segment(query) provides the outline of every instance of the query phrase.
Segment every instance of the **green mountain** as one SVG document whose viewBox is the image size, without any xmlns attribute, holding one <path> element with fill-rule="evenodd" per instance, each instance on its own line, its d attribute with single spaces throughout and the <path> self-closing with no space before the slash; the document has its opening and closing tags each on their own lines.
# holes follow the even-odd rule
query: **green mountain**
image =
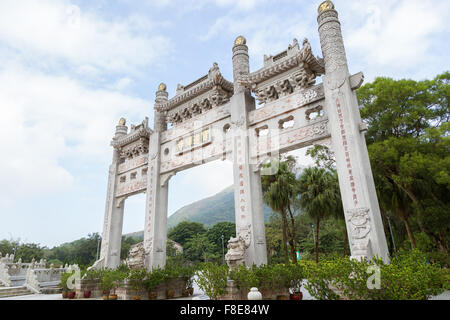
<svg viewBox="0 0 450 320">
<path fill-rule="evenodd" d="M 175 226 L 182 221 L 189 221 L 203 223 L 207 228 L 219 222 L 235 222 L 234 193 L 234 187 L 231 186 L 213 196 L 201 200 L 188 205 L 178 210 L 168 218 L 168 227 L 169 229 Z M 264 205 L 264 213 L 265 221 L 268 221 L 269 217 L 272 212 L 270 208 Z"/>
<path fill-rule="evenodd" d="M 235 222 L 234 209 L 234 187 L 231 186 L 213 196 L 206 198 L 185 206 L 178 210 L 168 218 L 167 224 L 169 229 L 184 221 L 198 222 L 204 224 L 207 228 L 219 222 Z M 131 237 L 137 239 L 143 238 L 143 231 L 136 232 L 125 235 L 127 237 Z M 264 204 L 264 213 L 265 221 L 267 222 L 272 211 L 272 210 Z"/>
</svg>

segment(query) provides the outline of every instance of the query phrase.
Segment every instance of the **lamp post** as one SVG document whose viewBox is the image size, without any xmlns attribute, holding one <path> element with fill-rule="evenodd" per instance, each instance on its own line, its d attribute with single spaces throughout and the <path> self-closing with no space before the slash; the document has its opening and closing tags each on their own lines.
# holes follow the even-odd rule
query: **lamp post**
<svg viewBox="0 0 450 320">
<path fill-rule="evenodd" d="M 97 249 L 96 260 L 100 259 L 99 258 L 99 250 L 101 239 L 99 236 L 98 240 Z"/>
<path fill-rule="evenodd" d="M 390 219 L 390 215 L 388 214 L 386 214 L 387 220 L 388 220 L 388 224 L 390 232 L 393 245 L 394 252 L 396 252 L 396 247 L 394 238 L 391 225 Z"/>
<path fill-rule="evenodd" d="M 13 248 L 14 259 L 16 259 L 17 244 L 16 242 L 14 249 Z M 12 262 L 14 262 L 13 260 Z"/>
<path fill-rule="evenodd" d="M 311 229 L 312 229 L 313 236 L 314 246 L 315 244 L 315 237 L 314 224 L 310 224 Z"/>
<path fill-rule="evenodd" d="M 225 264 L 224 249 L 224 236 L 222 233 L 221 237 L 222 243 L 223 258 L 223 264 Z"/>
</svg>

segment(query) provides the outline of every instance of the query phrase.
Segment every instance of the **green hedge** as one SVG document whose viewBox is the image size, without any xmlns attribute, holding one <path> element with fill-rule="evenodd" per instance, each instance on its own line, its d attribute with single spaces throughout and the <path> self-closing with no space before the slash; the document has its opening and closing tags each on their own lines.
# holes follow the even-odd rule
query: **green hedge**
<svg viewBox="0 0 450 320">
<path fill-rule="evenodd" d="M 236 284 L 239 288 L 248 290 L 252 287 L 256 287 L 260 290 L 270 290 L 287 289 L 291 288 L 296 289 L 300 289 L 303 279 L 303 267 L 299 264 L 274 264 L 272 265 L 265 265 L 257 266 L 255 265 L 250 268 L 243 266 L 230 273 L 230 278 L 235 281 Z"/>
<path fill-rule="evenodd" d="M 126 278 L 129 282 L 133 289 L 138 291 L 144 289 L 150 291 L 160 284 L 170 279 L 179 278 L 184 278 L 187 282 L 187 286 L 193 285 L 191 279 L 194 274 L 194 268 L 190 266 L 185 266 L 173 264 L 169 264 L 163 269 L 156 268 L 149 272 L 144 268 L 131 270 L 126 265 L 122 265 L 115 269 L 110 269 L 90 270 L 85 273 L 85 279 L 92 280 L 99 279 L 99 286 L 105 293 L 117 288 Z"/>
<path fill-rule="evenodd" d="M 434 295 L 438 295 L 449 288 L 448 269 L 443 269 L 438 266 L 427 263 L 424 254 L 418 250 L 415 250 L 401 254 L 392 260 L 390 264 L 384 264 L 380 259 L 376 259 L 372 262 L 367 261 L 351 260 L 347 258 L 335 258 L 321 261 L 317 264 L 308 261 L 302 262 L 308 283 L 304 286 L 315 299 L 341 299 L 364 300 L 424 300 Z M 380 280 L 379 289 L 375 288 L 370 289 L 367 283 L 374 284 L 374 269 L 370 270 L 370 267 L 379 269 Z"/>
</svg>

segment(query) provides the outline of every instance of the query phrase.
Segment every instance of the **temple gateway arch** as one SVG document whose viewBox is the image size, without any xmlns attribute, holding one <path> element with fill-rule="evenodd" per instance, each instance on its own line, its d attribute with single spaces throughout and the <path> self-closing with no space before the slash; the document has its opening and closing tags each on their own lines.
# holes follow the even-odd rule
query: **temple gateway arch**
<svg viewBox="0 0 450 320">
<path fill-rule="evenodd" d="M 283 153 L 308 146 L 319 144 L 330 146 L 335 156 L 352 258 L 379 256 L 389 263 L 388 250 L 364 136 L 367 129 L 361 120 L 355 91 L 363 83 L 363 73 L 350 76 L 337 12 L 330 0 L 319 5 L 317 22 L 323 58 L 315 57 L 306 38 L 300 45 L 296 39 L 282 52 L 264 57 L 264 67 L 250 73 L 248 49 L 245 38 L 239 35 L 232 48 L 233 82 L 226 81 L 215 62 L 206 75 L 187 85 L 178 85 L 175 96 L 169 99 L 165 84 L 160 84 L 156 93 L 153 128 L 149 128 L 148 117 L 140 124 L 128 127 L 124 118 L 120 119 L 112 140 L 113 156 L 109 174 L 100 259 L 92 267 L 119 267 L 124 205 L 128 196 L 146 192 L 144 236 L 144 263 L 147 269 L 164 266 L 166 258 L 168 188 L 170 178 L 178 172 L 218 159 L 233 161 L 236 234 L 245 244 L 245 261 L 248 266 L 266 264 L 267 260 L 261 181 L 261 174 L 273 174 L 277 168 L 261 168 L 263 164 Z M 321 75 L 322 83 L 316 82 Z"/>
</svg>

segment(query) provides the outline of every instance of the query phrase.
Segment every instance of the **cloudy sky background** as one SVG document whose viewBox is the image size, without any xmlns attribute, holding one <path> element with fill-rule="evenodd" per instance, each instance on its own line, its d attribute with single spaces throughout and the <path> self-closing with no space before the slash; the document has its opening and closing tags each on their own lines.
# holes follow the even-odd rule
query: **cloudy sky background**
<svg viewBox="0 0 450 320">
<path fill-rule="evenodd" d="M 0 126 L 0 239 L 18 238 L 26 242 L 36 242 L 50 247 L 85 236 L 89 233 L 102 231 L 108 167 L 112 156 L 110 141 L 119 118 L 123 116 L 130 123 L 139 123 L 148 115 L 152 125 L 154 94 L 161 80 L 167 84 L 170 97 L 174 95 L 177 83 L 186 84 L 200 77 L 216 62 L 227 79 L 232 80 L 231 50 L 234 39 L 241 34 L 246 37 L 250 55 L 251 71 L 262 67 L 264 54 L 275 54 L 285 49 L 293 38 L 308 38 L 316 55 L 321 55 L 316 18 L 319 1 L 214 0 L 185 1 L 79 0 L 0 0 L 0 107 L 2 120 Z M 340 16 L 351 73 L 363 71 L 368 82 L 379 76 L 423 80 L 449 69 L 450 2 L 443 0 L 372 0 L 356 1 L 334 0 Z M 231 163 L 218 161 L 180 173 L 170 180 L 169 215 L 185 205 L 216 193 L 232 184 Z M 144 195 L 129 198 L 126 203 L 124 233 L 141 230 L 144 222 Z"/>
</svg>

